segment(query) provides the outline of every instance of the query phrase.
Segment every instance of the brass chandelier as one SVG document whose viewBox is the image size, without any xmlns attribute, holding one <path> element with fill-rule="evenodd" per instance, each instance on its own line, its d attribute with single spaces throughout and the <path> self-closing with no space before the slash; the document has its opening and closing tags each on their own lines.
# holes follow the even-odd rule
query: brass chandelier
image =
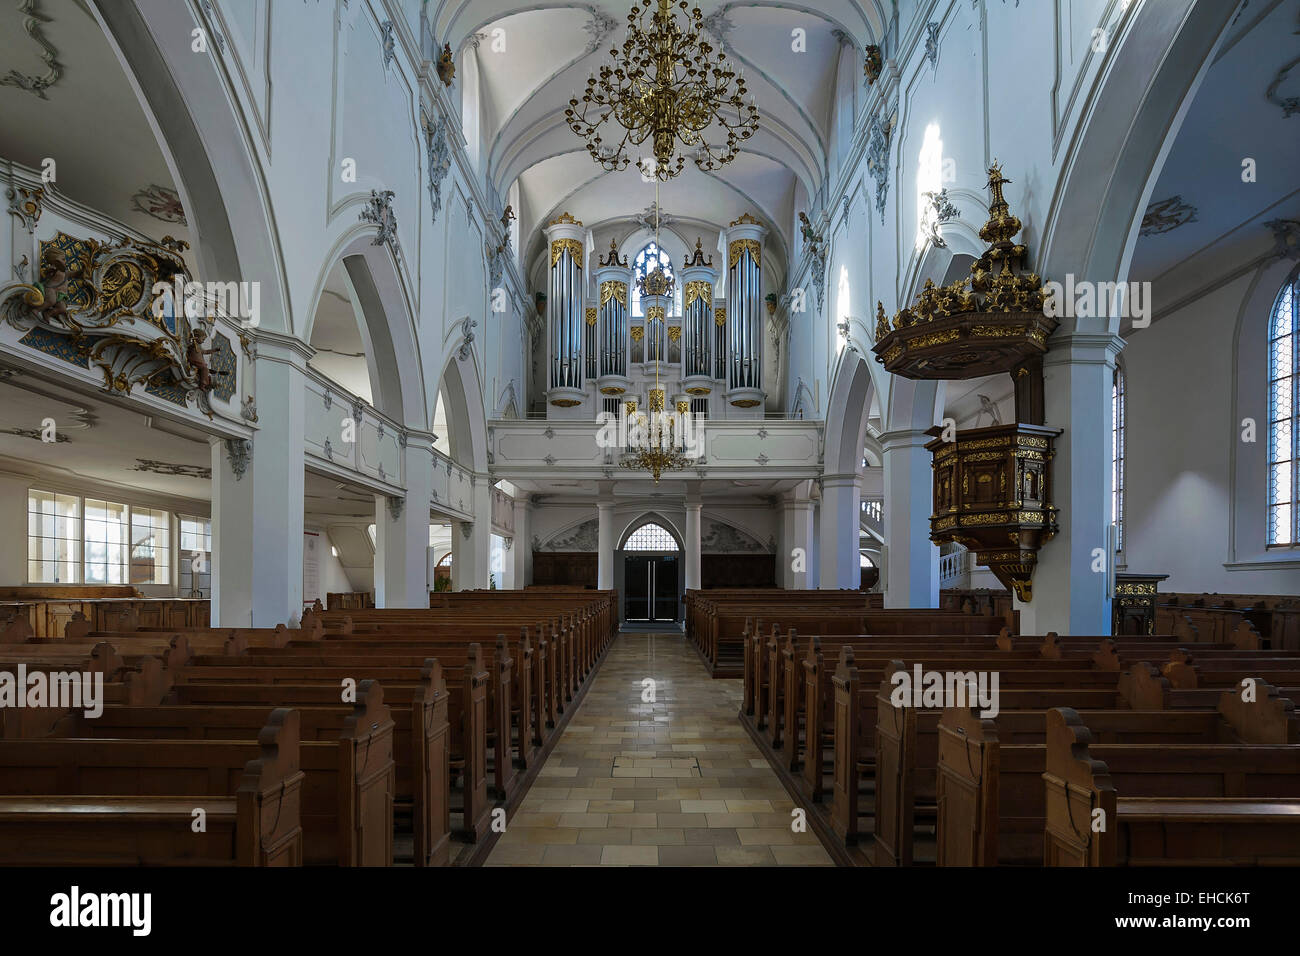
<svg viewBox="0 0 1300 956">
<path fill-rule="evenodd" d="M 605 170 L 624 170 L 630 162 L 627 147 L 653 141 L 655 179 L 665 182 L 681 173 L 686 159 L 677 148 L 692 149 L 695 163 L 701 170 L 713 170 L 734 161 L 741 143 L 757 131 L 757 112 L 752 95 L 746 105 L 746 82 L 704 38 L 701 11 L 682 0 L 678 4 L 686 23 L 681 26 L 670 0 L 643 0 L 628 13 L 628 32 L 620 55 L 617 49 L 609 50 L 614 62 L 589 77 L 580 102 L 575 93 L 564 115 L 573 132 L 586 139 L 588 152 Z M 604 142 L 599 130 L 611 119 L 624 131 L 616 144 Z M 712 127 L 725 136 L 724 144 L 709 144 L 704 133 Z"/>
</svg>

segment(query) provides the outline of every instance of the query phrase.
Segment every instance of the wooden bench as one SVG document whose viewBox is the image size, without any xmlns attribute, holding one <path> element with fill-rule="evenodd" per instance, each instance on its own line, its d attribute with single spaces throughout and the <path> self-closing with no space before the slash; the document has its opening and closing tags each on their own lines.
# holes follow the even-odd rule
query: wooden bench
<svg viewBox="0 0 1300 956">
<path fill-rule="evenodd" d="M 393 809 L 395 793 L 394 722 L 378 682 L 361 681 L 355 703 L 344 708 L 296 708 L 300 738 L 300 768 L 307 774 L 301 800 L 304 863 L 349 866 L 391 866 L 393 847 Z M 179 740 L 244 740 L 255 737 L 266 711 L 261 707 L 233 708 L 210 706 L 110 707 L 93 720 L 73 712 L 56 725 L 51 736 L 100 740 L 119 739 L 166 741 Z"/>
<path fill-rule="evenodd" d="M 299 813 L 305 776 L 299 766 L 299 722 L 292 709 L 276 709 L 251 744 L 211 741 L 71 740 L 0 740 L 0 864 L 16 866 L 49 865 L 201 865 L 296 866 L 303 864 L 303 836 Z M 206 832 L 194 833 L 195 809 L 206 811 Z"/>
<path fill-rule="evenodd" d="M 1083 716 L 1069 708 L 1056 708 L 1047 714 L 1045 787 L 1046 819 L 1043 859 L 1048 866 L 1183 865 L 1297 865 L 1300 861 L 1300 745 L 1280 745 L 1096 744 Z"/>
</svg>

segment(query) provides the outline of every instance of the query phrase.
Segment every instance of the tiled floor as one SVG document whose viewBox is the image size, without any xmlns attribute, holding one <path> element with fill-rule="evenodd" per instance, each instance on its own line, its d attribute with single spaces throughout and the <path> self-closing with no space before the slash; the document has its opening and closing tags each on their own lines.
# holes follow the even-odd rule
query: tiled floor
<svg viewBox="0 0 1300 956">
<path fill-rule="evenodd" d="M 830 858 L 812 832 L 792 832 L 793 803 L 738 721 L 740 680 L 712 680 L 682 635 L 622 634 L 612 646 L 586 696 L 488 860 L 487 866 L 545 865 L 833 865 Z M 643 702 L 647 678 L 654 680 L 654 702 Z"/>
</svg>

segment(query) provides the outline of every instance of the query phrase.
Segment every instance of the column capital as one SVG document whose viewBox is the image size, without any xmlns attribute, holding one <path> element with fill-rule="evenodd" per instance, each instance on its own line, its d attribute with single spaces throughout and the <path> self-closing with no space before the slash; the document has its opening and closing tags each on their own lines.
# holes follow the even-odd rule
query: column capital
<svg viewBox="0 0 1300 956">
<path fill-rule="evenodd" d="M 1044 367 L 1072 364 L 1103 364 L 1114 367 L 1117 356 L 1127 344 L 1119 334 L 1106 332 L 1075 332 L 1054 334 L 1049 343 L 1050 349 L 1043 358 Z"/>
<path fill-rule="evenodd" d="M 856 473 L 834 473 L 821 476 L 820 481 L 823 488 L 830 487 L 848 487 L 858 484 L 862 477 Z"/>
<path fill-rule="evenodd" d="M 909 449 L 923 446 L 935 437 L 920 429 L 897 429 L 881 433 L 878 437 L 882 451 L 886 453 L 899 449 Z"/>
</svg>

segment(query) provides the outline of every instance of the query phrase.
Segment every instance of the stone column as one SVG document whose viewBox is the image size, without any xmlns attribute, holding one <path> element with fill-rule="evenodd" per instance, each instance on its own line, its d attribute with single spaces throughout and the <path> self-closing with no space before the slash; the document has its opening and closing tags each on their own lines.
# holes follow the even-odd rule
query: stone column
<svg viewBox="0 0 1300 956">
<path fill-rule="evenodd" d="M 1021 632 L 1025 634 L 1108 635 L 1111 630 L 1111 595 L 1108 576 L 1115 557 L 1110 543 L 1112 435 L 1111 430 L 1111 403 L 1114 366 L 1124 341 L 1117 335 L 1096 332 L 1054 336 L 1044 362 L 1045 425 L 1065 430 L 1056 440 L 1052 472 L 1053 504 L 1058 507 L 1059 533 L 1042 547 L 1032 579 L 1032 600 L 1025 604 L 1016 599 L 1014 607 L 1020 611 Z"/>
<path fill-rule="evenodd" d="M 490 477 L 486 475 L 473 475 L 470 512 L 474 516 L 473 520 L 453 521 L 452 547 L 453 551 L 452 568 L 453 590 L 485 589 L 489 587 L 491 519 Z"/>
<path fill-rule="evenodd" d="M 881 437 L 884 479 L 883 521 L 886 546 L 883 550 L 884 603 L 887 608 L 938 608 L 938 548 L 929 540 L 929 520 L 933 506 L 931 453 L 924 446 L 933 437 L 914 429 L 885 432 Z"/>
<path fill-rule="evenodd" d="M 404 454 L 405 497 L 376 496 L 375 598 L 377 607 L 406 608 L 423 608 L 429 606 L 428 583 L 429 502 L 431 498 L 433 462 L 428 441 L 409 434 Z"/>
<path fill-rule="evenodd" d="M 530 519 L 531 510 L 528 495 L 522 494 L 514 499 L 514 526 L 515 534 L 514 541 L 510 554 L 513 559 L 514 576 L 512 586 L 517 589 L 525 588 L 531 581 L 532 568 L 531 564 L 532 554 Z"/>
<path fill-rule="evenodd" d="M 859 559 L 859 477 L 855 474 L 824 475 L 821 481 L 820 538 L 820 588 L 825 589 L 858 589 L 860 582 Z"/>
<path fill-rule="evenodd" d="M 689 590 L 701 588 L 701 530 L 702 504 L 697 493 L 688 496 L 685 505 L 685 524 L 684 528 L 685 540 L 685 588 Z"/>
<path fill-rule="evenodd" d="M 783 588 L 799 590 L 812 588 L 815 578 L 814 505 L 808 496 L 810 482 L 804 482 L 788 493 L 782 503 L 782 540 L 783 552 L 776 555 L 778 584 Z"/>
<path fill-rule="evenodd" d="M 597 503 L 598 515 L 598 539 L 597 543 L 598 563 L 598 588 L 604 590 L 613 589 L 614 553 L 613 500 L 601 500 Z"/>
<path fill-rule="evenodd" d="M 212 577 L 211 622 L 214 627 L 267 627 L 298 621 L 302 613 L 303 571 L 305 387 L 302 374 L 309 354 L 301 342 L 262 339 L 258 342 L 258 356 L 254 367 L 260 416 L 253 440 L 212 441 Z"/>
</svg>

